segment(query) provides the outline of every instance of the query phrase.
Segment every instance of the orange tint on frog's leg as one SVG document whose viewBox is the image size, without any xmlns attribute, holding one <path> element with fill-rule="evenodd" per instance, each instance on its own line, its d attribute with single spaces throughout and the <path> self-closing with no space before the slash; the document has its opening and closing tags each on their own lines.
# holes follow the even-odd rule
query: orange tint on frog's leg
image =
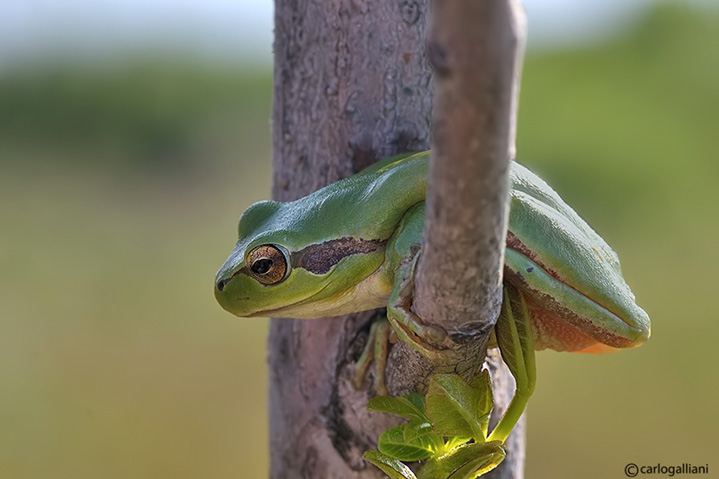
<svg viewBox="0 0 719 479">
<path fill-rule="evenodd" d="M 599 354 L 616 352 L 618 349 L 598 342 L 550 311 L 543 309 L 528 301 L 534 338 L 534 345 L 536 350 L 549 349 L 560 351 Z"/>
<path fill-rule="evenodd" d="M 595 343 L 594 345 L 588 347 L 581 350 L 574 352 L 583 353 L 596 354 L 600 354 L 613 353 L 619 351 L 619 349 L 599 343 Z"/>
</svg>

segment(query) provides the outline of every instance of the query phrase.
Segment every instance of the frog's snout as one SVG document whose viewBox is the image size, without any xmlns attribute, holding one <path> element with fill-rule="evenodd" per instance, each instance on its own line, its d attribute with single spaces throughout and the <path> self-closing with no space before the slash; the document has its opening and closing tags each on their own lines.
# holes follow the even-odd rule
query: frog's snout
<svg viewBox="0 0 719 479">
<path fill-rule="evenodd" d="M 220 292 L 222 292 L 227 284 L 230 280 L 230 278 L 223 278 L 225 279 L 218 280 L 216 283 L 216 289 Z"/>
<path fill-rule="evenodd" d="M 624 320 L 628 324 L 639 332 L 630 347 L 642 346 L 651 336 L 651 326 L 649 316 L 642 308 L 635 304 L 632 312 L 630 321 Z"/>
</svg>

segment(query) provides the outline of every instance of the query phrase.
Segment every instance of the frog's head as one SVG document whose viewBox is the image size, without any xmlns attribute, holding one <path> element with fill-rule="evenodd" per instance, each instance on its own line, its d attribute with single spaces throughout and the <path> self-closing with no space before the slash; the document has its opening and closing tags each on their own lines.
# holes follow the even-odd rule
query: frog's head
<svg viewBox="0 0 719 479">
<path fill-rule="evenodd" d="M 215 295 L 222 308 L 240 317 L 269 316 L 281 317 L 312 318 L 342 314 L 366 308 L 366 301 L 374 301 L 362 285 L 383 264 L 385 240 L 356 238 L 319 231 L 323 226 L 313 217 L 314 228 L 308 228 L 305 216 L 289 210 L 307 208 L 299 202 L 283 203 L 266 201 L 253 205 L 242 215 L 239 226 L 239 238 L 233 251 L 216 275 Z M 377 297 L 377 304 L 369 307 L 377 307 L 382 304 Z"/>
</svg>

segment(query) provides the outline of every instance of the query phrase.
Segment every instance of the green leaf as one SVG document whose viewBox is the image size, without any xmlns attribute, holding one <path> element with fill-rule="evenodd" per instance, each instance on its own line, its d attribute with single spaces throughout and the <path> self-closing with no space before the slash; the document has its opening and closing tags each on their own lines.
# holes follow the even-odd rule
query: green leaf
<svg viewBox="0 0 719 479">
<path fill-rule="evenodd" d="M 477 378 L 474 379 L 470 384 L 471 387 L 479 393 L 478 402 L 478 410 L 479 422 L 485 437 L 487 436 L 488 427 L 491 414 L 493 407 L 493 395 L 490 375 L 488 370 L 484 369 Z"/>
<path fill-rule="evenodd" d="M 405 430 L 409 425 L 405 424 L 385 430 L 380 436 L 378 443 L 378 447 L 381 452 L 393 458 L 403 461 L 416 461 L 430 458 L 438 450 L 438 446 L 435 440 L 427 435 L 420 436 L 410 441 L 405 441 Z M 443 443 L 440 437 L 433 435 L 438 439 Z"/>
<path fill-rule="evenodd" d="M 493 469 L 502 462 L 506 455 L 505 451 L 500 441 L 491 441 L 493 442 L 467 444 L 457 447 L 445 455 L 430 459 L 418 473 L 418 479 L 473 479 Z"/>
<path fill-rule="evenodd" d="M 424 401 L 422 397 L 416 394 L 411 394 L 403 397 L 379 396 L 372 398 L 368 403 L 367 408 L 371 411 L 375 411 L 395 414 L 413 421 L 425 422 L 429 421 L 424 412 Z"/>
<path fill-rule="evenodd" d="M 480 403 L 485 407 L 487 392 L 483 390 L 485 380 L 477 381 L 471 386 L 456 374 L 435 374 L 430 379 L 426 402 L 426 413 L 431 420 L 436 433 L 443 436 L 453 436 L 472 437 L 477 442 L 484 442 L 486 437 L 486 429 L 483 425 L 485 411 L 480 411 Z"/>
<path fill-rule="evenodd" d="M 414 473 L 404 464 L 398 460 L 377 451 L 372 450 L 364 453 L 364 459 L 376 466 L 390 478 L 393 479 L 417 479 Z"/>
<path fill-rule="evenodd" d="M 442 454 L 447 450 L 444 439 L 435 433 L 433 427 L 427 418 L 427 421 L 421 423 L 412 421 L 404 426 L 404 441 L 408 444 L 414 444 L 419 443 L 428 446 L 432 451 L 433 455 Z"/>
<path fill-rule="evenodd" d="M 444 447 L 444 453 L 450 452 L 453 449 L 457 447 L 470 441 L 471 437 L 451 436 L 447 438 L 447 441 Z"/>
<path fill-rule="evenodd" d="M 428 420 L 423 422 L 416 421 L 412 421 L 406 425 L 404 432 L 404 441 L 409 442 L 422 436 L 429 435 L 430 434 L 439 438 L 434 432 L 431 424 Z"/>
<path fill-rule="evenodd" d="M 425 406 L 425 401 L 424 396 L 420 394 L 413 393 L 402 396 L 414 405 L 416 409 L 420 411 L 424 416 Z"/>
<path fill-rule="evenodd" d="M 477 457 L 458 470 L 447 479 L 475 479 L 496 468 L 504 459 L 506 455 L 505 451 L 498 452 L 484 456 Z"/>
</svg>

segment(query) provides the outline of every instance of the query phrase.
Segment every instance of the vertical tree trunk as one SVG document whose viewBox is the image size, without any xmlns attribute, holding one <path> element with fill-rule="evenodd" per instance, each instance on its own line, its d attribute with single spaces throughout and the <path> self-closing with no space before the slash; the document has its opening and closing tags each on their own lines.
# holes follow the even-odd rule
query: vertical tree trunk
<svg viewBox="0 0 719 479">
<path fill-rule="evenodd" d="M 428 149 L 432 100 L 431 73 L 424 54 L 427 19 L 426 1 L 306 0 L 275 0 L 275 62 L 273 120 L 274 199 L 285 201 L 295 199 L 359 170 L 378 159 L 401 152 Z M 354 391 L 348 380 L 349 368 L 360 352 L 372 313 L 348 317 L 306 321 L 273 318 L 270 335 L 270 421 L 271 477 L 278 479 L 305 478 L 378 478 L 384 476 L 361 459 L 362 452 L 375 447 L 377 434 L 388 425 L 389 417 L 366 412 L 367 391 Z"/>
</svg>

